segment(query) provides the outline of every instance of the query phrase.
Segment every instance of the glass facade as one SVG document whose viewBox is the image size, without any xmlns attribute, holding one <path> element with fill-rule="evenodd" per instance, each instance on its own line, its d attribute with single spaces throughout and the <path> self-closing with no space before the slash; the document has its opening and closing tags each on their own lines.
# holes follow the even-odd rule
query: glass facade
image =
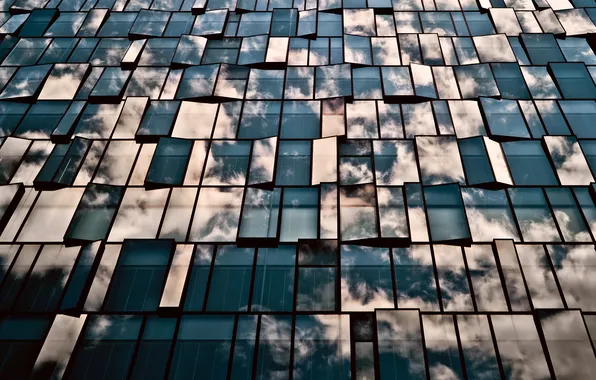
<svg viewBox="0 0 596 380">
<path fill-rule="evenodd" d="M 0 0 L 0 379 L 386 380 L 391 379 L 595 379 L 596 363 L 596 1 L 587 0 Z"/>
</svg>

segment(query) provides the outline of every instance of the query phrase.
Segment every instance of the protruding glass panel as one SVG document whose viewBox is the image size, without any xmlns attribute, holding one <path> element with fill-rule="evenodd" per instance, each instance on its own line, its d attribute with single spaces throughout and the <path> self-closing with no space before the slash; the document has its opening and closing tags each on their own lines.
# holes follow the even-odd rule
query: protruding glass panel
<svg viewBox="0 0 596 380">
<path fill-rule="evenodd" d="M 177 245 L 174 254 L 168 273 L 158 308 L 179 308 L 181 304 L 182 295 L 187 276 L 189 269 L 194 247 L 194 245 Z"/>
<path fill-rule="evenodd" d="M 456 183 L 447 185 L 431 186 L 424 188 L 424 196 L 427 209 L 431 239 L 436 242 L 464 242 L 471 239 L 471 235 L 459 187 Z"/>
<path fill-rule="evenodd" d="M 272 191 L 250 188 L 249 187 L 246 191 L 239 232 L 238 239 L 256 242 L 272 240 L 277 240 L 278 234 L 279 219 L 281 196 L 282 189 L 276 188 Z"/>
</svg>

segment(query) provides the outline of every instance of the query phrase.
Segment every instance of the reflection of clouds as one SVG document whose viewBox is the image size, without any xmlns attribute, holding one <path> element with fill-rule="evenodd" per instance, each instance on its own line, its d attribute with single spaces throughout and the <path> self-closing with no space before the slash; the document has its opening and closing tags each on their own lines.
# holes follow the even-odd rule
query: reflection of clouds
<svg viewBox="0 0 596 380">
<path fill-rule="evenodd" d="M 448 137 L 423 137 L 417 136 L 416 141 L 420 168 L 422 172 L 423 180 L 424 184 L 439 184 L 453 182 L 465 183 L 464 174 L 456 139 Z"/>
<path fill-rule="evenodd" d="M 490 241 L 501 238 L 510 238 L 517 241 L 519 238 L 511 213 L 503 191 L 493 191 L 471 188 L 461 189 L 463 199 L 472 237 L 474 241 L 479 242 Z M 494 207 L 500 202 L 499 208 Z"/>
<path fill-rule="evenodd" d="M 73 99 L 81 83 L 85 74 L 89 68 L 89 64 L 55 64 L 53 69 L 50 74 L 42 89 L 38 99 Z"/>
<path fill-rule="evenodd" d="M 190 235 L 190 240 L 195 241 L 235 241 L 242 202 L 243 188 L 231 188 L 227 189 L 209 188 L 201 188 L 192 225 Z"/>
<path fill-rule="evenodd" d="M 552 157 L 557 173 L 562 185 L 566 186 L 573 185 L 588 185 L 594 181 L 586 160 L 576 139 L 572 137 L 556 136 L 544 136 L 545 142 Z"/>
<path fill-rule="evenodd" d="M 406 182 L 418 182 L 418 172 L 415 158 L 414 147 L 411 141 L 403 140 L 386 141 L 376 140 L 373 143 L 375 155 L 375 172 L 377 183 L 381 185 L 401 185 Z M 387 169 L 384 165 L 381 169 L 381 160 L 392 159 L 391 165 Z"/>
<path fill-rule="evenodd" d="M 344 187 L 340 188 L 339 200 L 341 209 L 340 216 L 341 235 L 343 240 L 354 240 L 372 238 L 376 238 L 378 235 L 376 228 L 376 210 L 375 189 L 373 185 L 361 185 L 348 188 Z"/>
<path fill-rule="evenodd" d="M 344 33 L 349 34 L 363 36 L 375 36 L 375 26 L 374 13 L 373 9 L 343 9 L 343 17 Z"/>
<path fill-rule="evenodd" d="M 249 179 L 249 184 L 255 184 L 269 182 L 273 181 L 274 174 L 275 160 L 277 145 L 277 137 L 271 137 L 266 139 L 256 140 L 253 145 L 252 157 L 251 161 Z"/>
<path fill-rule="evenodd" d="M 169 191 L 169 189 L 163 189 L 148 191 L 141 188 L 128 188 L 123 198 L 119 209 L 113 224 L 108 241 L 121 241 L 128 238 L 155 238 L 163 212 Z"/>
<path fill-rule="evenodd" d="M 581 308 L 585 311 L 592 311 L 596 310 L 596 300 L 593 296 L 596 289 L 596 252 L 593 245 L 548 245 L 547 248 L 553 261 L 557 277 L 563 291 L 567 304 L 571 308 Z"/>
<path fill-rule="evenodd" d="M 464 138 L 482 135 L 486 135 L 485 128 L 481 113 L 477 101 L 469 100 L 464 100 L 462 101 L 449 101 L 448 103 L 452 118 L 454 128 L 458 138 Z"/>
</svg>

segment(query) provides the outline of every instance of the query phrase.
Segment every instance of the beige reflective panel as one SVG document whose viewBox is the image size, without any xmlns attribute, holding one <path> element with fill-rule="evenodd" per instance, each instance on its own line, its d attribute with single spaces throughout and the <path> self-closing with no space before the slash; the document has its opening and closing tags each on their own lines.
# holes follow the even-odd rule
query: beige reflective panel
<svg viewBox="0 0 596 380">
<path fill-rule="evenodd" d="M 54 191 L 42 191 L 24 225 L 18 237 L 17 241 L 34 241 L 61 242 L 68 227 L 84 191 L 84 188 L 67 188 Z"/>
<path fill-rule="evenodd" d="M 337 182 L 337 137 L 329 137 L 331 138 L 318 139 L 313 141 L 313 163 L 311 184 L 316 185 L 322 182 Z"/>
<path fill-rule="evenodd" d="M 103 254 L 91 286 L 87 294 L 87 297 L 83 309 L 85 311 L 99 311 L 102 305 L 120 254 L 122 246 L 119 244 L 109 244 L 105 246 Z"/>
<path fill-rule="evenodd" d="M 159 306 L 161 308 L 176 308 L 181 306 L 182 293 L 183 291 L 192 256 L 194 245 L 177 245 L 164 288 Z"/>
</svg>

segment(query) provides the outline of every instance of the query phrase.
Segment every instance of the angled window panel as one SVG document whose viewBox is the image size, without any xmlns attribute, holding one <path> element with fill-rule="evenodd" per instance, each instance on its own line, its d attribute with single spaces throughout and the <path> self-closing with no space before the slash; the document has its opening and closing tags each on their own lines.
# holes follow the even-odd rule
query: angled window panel
<svg viewBox="0 0 596 380">
<path fill-rule="evenodd" d="M 185 295 L 184 306 L 184 311 L 202 311 L 206 293 L 212 262 L 214 247 L 209 245 L 195 245 L 194 254 L 191 263 L 190 274 L 187 286 L 188 290 Z"/>
<path fill-rule="evenodd" d="M 325 182 L 337 182 L 337 137 L 329 137 L 331 138 L 318 139 L 313 141 L 313 166 L 311 182 L 312 185 L 316 185 Z"/>
<path fill-rule="evenodd" d="M 100 241 L 83 246 L 76 262 L 74 265 L 70 278 L 65 286 L 64 294 L 60 302 L 59 310 L 63 312 L 75 311 L 80 311 L 87 295 L 86 292 L 91 284 L 93 274 L 92 270 L 95 265 L 96 259 L 103 248 L 100 247 L 102 243 Z"/>
<path fill-rule="evenodd" d="M 265 65 L 273 67 L 285 67 L 287 63 L 287 59 L 290 39 L 286 37 L 273 37 L 269 39 L 269 43 L 266 54 L 265 61 Z"/>
<path fill-rule="evenodd" d="M 84 21 L 87 14 L 86 12 L 71 12 L 67 13 L 60 13 L 56 21 L 52 23 L 43 36 L 48 37 L 74 37 L 82 25 Z"/>
<path fill-rule="evenodd" d="M 454 72 L 451 67 L 437 67 L 433 66 L 432 68 L 439 99 L 459 99 L 461 98 Z"/>
<path fill-rule="evenodd" d="M 201 103 L 186 101 L 182 101 L 172 132 L 172 137 L 185 138 L 205 138 L 207 139 L 211 137 L 218 109 L 218 104 Z M 197 120 L 201 120 L 201 122 L 197 124 Z"/>
<path fill-rule="evenodd" d="M 35 99 L 41 90 L 41 86 L 51 69 L 52 65 L 38 65 L 36 66 L 20 67 L 11 80 L 0 94 L 0 99 L 5 100 L 13 99 L 26 101 Z"/>
<path fill-rule="evenodd" d="M 352 95 L 351 72 L 351 67 L 348 63 L 342 65 L 320 66 L 315 68 L 315 77 L 316 81 L 315 86 L 315 98 L 319 99 L 341 97 L 349 97 Z"/>
<path fill-rule="evenodd" d="M 498 88 L 491 70 L 489 64 L 480 64 L 478 65 L 458 66 L 454 68 L 457 79 L 463 98 L 475 98 L 485 96 L 489 97 L 496 96 L 500 96 Z"/>
<path fill-rule="evenodd" d="M 159 138 L 169 136 L 180 104 L 180 101 L 151 101 L 149 106 L 135 135 L 135 140 L 138 142 L 157 142 Z"/>
<path fill-rule="evenodd" d="M 48 138 L 66 111 L 69 105 L 69 101 L 39 101 L 32 105 L 18 127 L 13 133 L 13 136 L 28 138 L 41 139 Z"/>
<path fill-rule="evenodd" d="M 80 250 L 80 247 L 72 247 L 68 248 L 62 245 L 45 245 L 41 250 L 34 264 L 30 275 L 23 286 L 17 299 L 13 307 L 14 311 L 27 312 L 52 312 L 56 310 L 58 306 L 66 283 L 69 277 Z"/>
<path fill-rule="evenodd" d="M 291 37 L 296 36 L 297 29 L 298 25 L 298 11 L 295 9 L 283 9 L 277 8 L 273 10 L 271 31 L 270 34 L 273 37 Z M 316 24 L 315 26 L 315 33 L 316 31 Z"/>
<path fill-rule="evenodd" d="M 215 64 L 213 65 L 195 66 L 185 69 L 180 84 L 176 93 L 176 99 L 192 99 L 209 98 L 213 96 L 216 81 L 220 64 Z"/>
<path fill-rule="evenodd" d="M 193 15 L 186 12 L 173 12 L 165 31 L 164 34 L 165 37 L 180 37 L 190 32 L 194 19 Z"/>
<path fill-rule="evenodd" d="M 550 62 L 565 62 L 564 58 L 559 48 L 553 35 L 551 34 L 521 34 L 521 40 L 531 60 L 533 65 L 545 65 Z"/>
<path fill-rule="evenodd" d="M 133 96 L 149 96 L 151 100 L 158 99 L 163 85 L 167 78 L 168 72 L 168 68 L 162 67 L 140 67 L 133 71 L 132 75 L 124 93 L 124 97 Z"/>
<path fill-rule="evenodd" d="M 108 241 L 120 242 L 126 239 L 142 238 L 149 239 L 153 239 L 156 237 L 169 193 L 169 189 L 162 189 L 147 191 L 141 188 L 128 188 L 125 193 L 121 203 L 109 234 Z"/>
<path fill-rule="evenodd" d="M 479 314 L 481 315 L 457 315 L 456 318 L 462 350 L 463 358 L 467 374 L 472 377 L 483 376 L 487 376 L 499 378 L 500 374 L 498 360 L 494 345 L 489 322 L 487 315 Z"/>
<path fill-rule="evenodd" d="M 434 137 L 423 137 L 417 136 L 415 140 L 418 154 L 418 158 L 422 177 L 422 182 L 426 185 L 458 182 L 462 185 L 466 183 L 460 155 L 457 144 L 456 139 L 448 136 Z"/>
<path fill-rule="evenodd" d="M 538 112 L 537 118 L 542 119 L 546 132 L 551 135 L 570 135 L 572 134 L 565 119 L 570 120 L 574 119 L 571 114 L 564 117 L 561 109 L 555 101 L 542 100 L 540 101 L 535 101 L 534 103 Z M 587 137 L 582 134 L 580 130 L 577 130 L 573 133 L 580 138 Z M 589 104 L 587 103 L 568 103 L 572 105 Z M 572 109 L 576 107 L 568 107 Z M 545 135 L 544 131 L 541 135 Z M 562 106 L 564 103 L 560 103 Z"/>
<path fill-rule="evenodd" d="M 280 219 L 281 193 L 281 188 L 276 188 L 271 191 L 253 188 L 246 189 L 246 191 L 237 240 L 239 244 L 253 246 L 269 246 L 277 244 L 278 238 L 278 230 Z"/>
<path fill-rule="evenodd" d="M 176 52 L 172 60 L 172 63 L 180 66 L 195 65 L 200 65 L 205 47 L 207 43 L 207 39 L 203 37 L 190 35 L 182 35 L 177 47 Z"/>
<path fill-rule="evenodd" d="M 238 0 L 236 5 L 236 9 L 240 12 L 251 12 L 255 11 L 256 4 L 257 0 Z"/>
<path fill-rule="evenodd" d="M 170 370 L 169 377 L 174 378 L 192 378 L 195 371 L 202 374 L 201 377 L 207 380 L 213 380 L 220 379 L 226 376 L 230 355 L 231 345 L 234 329 L 234 315 L 188 315 L 181 318 L 175 345 L 173 350 L 172 363 Z M 199 359 L 191 364 L 187 355 L 196 355 Z"/>
<path fill-rule="evenodd" d="M 192 140 L 162 137 L 160 138 L 145 180 L 145 187 L 149 189 L 170 186 L 182 185 L 193 144 Z"/>
<path fill-rule="evenodd" d="M 296 242 L 300 239 L 315 239 L 318 233 L 317 222 L 319 215 L 319 193 L 318 188 L 285 188 L 283 196 L 282 211 L 280 233 L 280 242 Z"/>
<path fill-rule="evenodd" d="M 296 258 L 296 247 L 293 245 L 284 245 L 277 248 L 259 248 L 256 263 L 254 287 L 253 288 L 253 299 L 251 307 L 251 311 L 291 311 L 293 305 L 294 283 L 294 278 Z"/>
<path fill-rule="evenodd" d="M 45 82 L 38 99 L 41 100 L 67 100 L 74 99 L 75 95 L 81 86 L 84 80 L 90 72 L 90 65 L 86 64 L 55 64 L 48 78 Z"/>
<path fill-rule="evenodd" d="M 351 139 L 357 139 L 378 138 L 378 125 L 376 107 L 376 102 L 372 101 L 355 101 L 352 103 L 346 103 L 346 121 L 347 137 Z"/>
<path fill-rule="evenodd" d="M 596 63 L 596 55 L 585 38 L 568 38 L 564 40 L 556 40 L 560 48 L 568 63 L 569 62 L 583 62 L 587 65 L 592 65 Z"/>
<path fill-rule="evenodd" d="M 52 317 L 48 316 L 41 316 L 29 315 L 27 316 L 6 316 L 0 319 L 0 344 L 4 347 L 8 361 L 0 371 L 0 376 L 5 377 L 11 377 L 15 376 L 21 378 L 29 377 L 52 324 Z"/>
<path fill-rule="evenodd" d="M 120 38 L 101 38 L 89 61 L 94 66 L 119 66 L 131 44 L 128 39 Z"/>
<path fill-rule="evenodd" d="M 160 310 L 171 309 L 175 310 L 181 307 L 182 295 L 186 281 L 187 274 L 190 267 L 194 245 L 190 244 L 178 244 L 176 248 L 163 290 L 159 304 Z"/>
<path fill-rule="evenodd" d="M 55 146 L 46 140 L 39 140 L 33 142 L 20 163 L 17 169 L 9 183 L 16 184 L 22 183 L 26 186 L 31 186 L 33 180 L 36 176 L 54 147 Z"/>
<path fill-rule="evenodd" d="M 167 317 L 149 316 L 146 320 L 141 338 L 136 353 L 136 358 L 132 370 L 131 378 L 136 380 L 143 379 L 149 376 L 161 377 L 165 377 L 170 352 L 175 332 L 177 322 L 176 318 Z"/>
<path fill-rule="evenodd" d="M 560 181 L 563 186 L 578 185 L 588 185 L 595 180 L 591 173 L 586 159 L 583 154 L 577 139 L 573 136 L 543 136 L 545 143 L 550 155 Z"/>
<path fill-rule="evenodd" d="M 123 70 L 118 67 L 107 67 L 102 73 L 88 97 L 89 100 L 100 103 L 103 102 L 113 102 L 122 99 L 127 84 L 133 71 L 129 70 Z"/>
<path fill-rule="evenodd" d="M 277 136 L 254 141 L 250 165 L 250 170 L 248 178 L 248 185 L 252 185 L 258 187 L 272 187 L 275 176 L 275 168 L 276 164 L 275 160 L 277 148 Z"/>
<path fill-rule="evenodd" d="M 84 189 L 80 188 L 66 188 L 55 191 L 45 191 L 41 192 L 23 227 L 18 236 L 18 241 L 31 241 L 62 242 L 69 223 L 83 194 Z"/>
<path fill-rule="evenodd" d="M 159 236 L 161 239 L 167 238 L 174 239 L 178 242 L 184 242 L 186 239 L 197 194 L 197 188 L 187 188 L 173 188 L 171 192 L 167 207 L 164 216 L 163 223 L 160 229 Z"/>
<path fill-rule="evenodd" d="M 498 33 L 503 33 L 509 36 L 517 36 L 522 33 L 522 29 L 517 18 L 514 10 L 510 8 L 491 8 L 489 11 Z"/>
<path fill-rule="evenodd" d="M 592 100 L 584 100 L 580 101 L 560 101 L 559 104 L 567 121 L 573 132 L 578 138 L 594 138 L 596 134 L 591 126 L 593 122 L 594 115 L 596 115 L 596 103 Z"/>
<path fill-rule="evenodd" d="M 247 37 L 252 36 L 265 35 L 269 33 L 272 16 L 272 12 L 255 12 L 251 13 L 246 13 L 241 16 L 240 22 L 237 35 L 239 37 Z"/>
<path fill-rule="evenodd" d="M 139 62 L 141 56 L 141 52 L 142 52 L 147 42 L 147 39 L 140 39 L 132 42 L 126 53 L 122 59 L 120 66 L 124 69 L 134 69 Z"/>
<path fill-rule="evenodd" d="M 339 191 L 340 217 L 340 235 L 342 241 L 358 242 L 362 242 L 379 239 L 376 191 L 373 185 L 367 184 L 365 185 L 349 186 L 341 187 Z"/>
<path fill-rule="evenodd" d="M 134 38 L 143 37 L 159 37 L 163 34 L 170 16 L 170 12 L 166 12 L 147 10 L 140 10 L 129 32 L 129 36 Z"/>
<path fill-rule="evenodd" d="M 79 41 L 79 38 L 63 38 L 61 39 L 54 39 L 50 44 L 42 56 L 37 63 L 39 64 L 54 63 L 65 63 L 75 48 Z"/>
<path fill-rule="evenodd" d="M 110 141 L 101 158 L 101 161 L 98 165 L 97 170 L 94 175 L 90 172 L 90 176 L 93 175 L 93 182 L 96 183 L 124 186 L 128 179 L 131 168 L 135 160 L 139 146 L 132 140 L 120 141 Z"/>
<path fill-rule="evenodd" d="M 153 38 L 148 40 L 139 62 L 139 66 L 169 66 L 175 54 L 177 46 L 179 42 L 179 38 Z"/>
<path fill-rule="evenodd" d="M 57 125 L 51 133 L 50 137 L 52 141 L 57 144 L 64 144 L 69 142 L 71 138 L 74 131 L 75 126 L 79 119 L 82 113 L 82 111 L 85 105 L 85 101 L 73 101 L 69 106 L 65 113 Z"/>
<path fill-rule="evenodd" d="M 470 247 L 464 247 L 464 252 L 465 260 L 467 264 L 470 278 L 470 282 L 478 311 L 500 311 L 507 312 L 508 309 L 503 286 L 494 253 L 492 245 L 488 244 L 477 244 Z"/>
<path fill-rule="evenodd" d="M 211 278 L 210 287 L 206 307 L 206 311 L 212 311 L 229 312 L 243 310 L 247 310 L 249 298 L 251 277 L 252 275 L 255 252 L 255 248 L 243 248 L 230 245 L 223 245 L 217 247 Z M 226 367 L 222 368 L 225 372 Z"/>
<path fill-rule="evenodd" d="M 4 22 L 0 28 L 0 36 L 4 36 L 17 34 L 24 24 L 28 18 L 30 14 L 25 13 L 23 14 L 17 14 L 13 15 L 5 22 Z"/>
<path fill-rule="evenodd" d="M 591 79 L 591 77 L 587 70 L 585 65 L 581 63 L 549 63 L 548 68 L 557 83 L 560 90 L 564 98 L 569 99 L 592 99 L 596 98 L 596 87 Z"/>
<path fill-rule="evenodd" d="M 517 102 L 513 100 L 500 100 L 488 98 L 482 98 L 480 99 L 484 115 L 488 124 L 488 129 L 491 137 L 496 140 L 505 140 L 529 138 L 531 137 L 526 125 L 520 109 Z"/>
<path fill-rule="evenodd" d="M 160 100 L 174 100 L 176 92 L 180 83 L 181 78 L 184 70 L 180 69 L 171 69 L 166 80 L 164 86 L 160 95 Z"/>
<path fill-rule="evenodd" d="M 466 100 L 461 101 L 449 101 L 448 105 L 452 119 L 456 136 L 460 139 L 465 138 L 486 135 L 486 132 L 483 118 L 480 109 L 478 101 Z"/>
<path fill-rule="evenodd" d="M 233 186 L 244 185 L 246 181 L 248 167 L 251 147 L 250 141 L 212 141 L 205 169 L 202 184 L 216 186 Z"/>
<path fill-rule="evenodd" d="M 439 41 L 437 34 L 419 34 L 420 46 L 422 53 L 423 59 L 423 63 L 427 65 L 443 65 L 444 63 Z"/>
<path fill-rule="evenodd" d="M 435 242 L 442 242 L 456 244 L 471 242 L 471 235 L 460 190 L 458 184 L 447 184 L 434 186 L 424 187 L 424 195 L 427 211 L 431 240 Z"/>
<path fill-rule="evenodd" d="M 69 63 L 86 63 L 89 58 L 93 53 L 95 49 L 99 42 L 99 38 L 81 38 L 72 53 L 68 60 Z"/>
<path fill-rule="evenodd" d="M 405 371 L 412 378 L 425 378 L 425 356 L 423 353 L 422 330 L 419 310 L 375 310 L 377 329 L 377 333 L 379 356 L 379 370 L 382 378 L 390 378 L 398 376 Z"/>
<path fill-rule="evenodd" d="M 28 150 L 31 143 L 31 140 L 8 137 L 4 142 L 0 148 L 0 159 L 2 163 L 0 174 L 0 183 L 5 184 L 9 183 L 10 180 L 17 170 L 22 158 Z"/>
<path fill-rule="evenodd" d="M 524 101 L 520 100 L 518 103 L 521 109 L 529 129 L 531 133 L 533 138 L 540 138 L 546 134 L 543 124 L 535 106 L 534 102 L 530 101 Z"/>
<path fill-rule="evenodd" d="M 91 9 L 87 15 L 83 24 L 77 33 L 77 37 L 94 37 L 108 15 L 110 11 L 107 9 Z"/>
<path fill-rule="evenodd" d="M 530 99 L 530 95 L 526 86 L 520 69 L 518 65 L 513 63 L 495 63 L 491 65 L 497 84 L 499 91 L 501 94 L 502 98 L 509 99 Z"/>
<path fill-rule="evenodd" d="M 191 33 L 192 35 L 201 36 L 206 36 L 209 38 L 215 38 L 223 36 L 225 24 L 229 13 L 228 9 L 223 9 L 219 10 L 211 10 L 197 16 L 196 17 Z"/>
<path fill-rule="evenodd" d="M 96 241 L 101 240 L 106 238 L 117 209 L 124 194 L 124 188 L 109 185 L 95 184 L 88 184 L 75 213 L 65 234 L 64 238 L 65 244 L 83 244 Z"/>
<path fill-rule="evenodd" d="M 337 239 L 338 235 L 338 219 L 337 184 L 326 184 L 322 183 L 320 186 L 320 205 L 319 228 L 319 236 L 323 239 Z"/>
<path fill-rule="evenodd" d="M 489 190 L 465 188 L 461 190 L 472 237 L 475 242 L 490 242 L 494 239 L 512 239 L 516 241 L 520 241 L 520 239 L 510 205 L 504 190 Z"/>
<path fill-rule="evenodd" d="M 584 9 L 580 8 L 575 9 L 563 10 L 554 13 L 565 30 L 567 36 L 584 36 L 596 32 L 596 27 Z"/>
<path fill-rule="evenodd" d="M 268 38 L 270 38 L 266 35 L 256 35 L 258 36 L 247 37 L 243 38 L 238 59 L 238 65 L 252 65 L 261 64 L 265 62 L 265 58 L 267 50 Z"/>
<path fill-rule="evenodd" d="M 3 231 L 15 211 L 25 192 L 25 187 L 21 184 L 15 184 L 11 185 L 0 186 L 0 233 Z"/>
<path fill-rule="evenodd" d="M 497 35 L 473 37 L 474 44 L 478 52 L 479 58 L 481 63 L 502 62 L 517 62 L 516 58 L 505 34 L 497 34 Z"/>
<path fill-rule="evenodd" d="M 470 284 L 468 281 L 467 267 L 462 254 L 462 247 L 457 246 L 439 245 L 433 245 L 433 247 L 443 308 L 446 311 L 474 311 L 474 305 L 470 288 Z"/>
<path fill-rule="evenodd" d="M 469 185 L 476 186 L 488 187 L 496 182 L 494 173 L 493 173 L 489 157 L 482 137 L 474 137 L 458 140 L 458 144 L 467 178 Z"/>
<path fill-rule="evenodd" d="M 100 37 L 128 37 L 129 32 L 133 25 L 139 13 L 133 12 L 114 12 L 110 13 L 105 23 L 103 23 L 97 35 Z"/>
<path fill-rule="evenodd" d="M 384 100 L 390 101 L 399 97 L 413 97 L 415 94 L 410 71 L 408 67 L 382 67 L 382 76 Z"/>
<path fill-rule="evenodd" d="M 556 35 L 563 35 L 567 33 L 560 23 L 557 17 L 551 8 L 547 8 L 542 10 L 533 12 L 540 26 L 545 33 L 552 33 Z"/>
<path fill-rule="evenodd" d="M 173 240 L 125 240 L 114 272 L 111 279 L 111 283 L 103 306 L 103 310 L 110 311 L 132 312 L 143 311 L 156 311 L 159 305 L 162 289 L 167 276 L 167 268 L 174 249 Z"/>
<path fill-rule="evenodd" d="M 91 145 L 91 141 L 83 138 L 75 138 L 69 145 L 56 145 L 50 156 L 33 182 L 34 185 L 37 190 L 54 190 L 72 185 L 78 171 L 87 151 Z"/>
<path fill-rule="evenodd" d="M 20 38 L 16 45 L 4 60 L 2 63 L 3 66 L 21 66 L 34 65 L 40 58 L 53 39 L 45 38 Z"/>
<path fill-rule="evenodd" d="M 277 163 L 275 180 L 276 186 L 307 186 L 310 184 L 311 170 L 311 141 L 280 141 L 277 152 Z"/>
<path fill-rule="evenodd" d="M 149 98 L 145 97 L 127 97 L 115 127 L 112 137 L 114 139 L 133 139 L 138 128 L 148 104 L 149 104 Z"/>
<path fill-rule="evenodd" d="M 372 65 L 372 60 L 371 47 L 370 38 L 362 36 L 354 35 L 347 35 L 347 33 L 344 37 L 344 62 L 359 65 Z"/>
<path fill-rule="evenodd" d="M 541 186 L 558 185 L 557 179 L 553 171 L 550 163 L 539 140 L 530 140 L 526 141 L 521 141 L 505 142 L 501 144 L 515 184 L 525 186 Z"/>
<path fill-rule="evenodd" d="M 87 317 L 86 313 L 78 317 L 59 314 L 54 320 L 33 367 L 33 372 L 32 377 L 37 378 L 49 377 L 54 376 L 61 377 L 67 366 L 75 347 Z"/>
<path fill-rule="evenodd" d="M 401 64 L 397 42 L 396 37 L 372 37 L 371 40 L 373 59 L 374 65 L 382 66 L 399 65 Z"/>
<path fill-rule="evenodd" d="M 378 67 L 362 67 L 360 68 L 353 68 L 352 72 L 353 82 L 353 95 L 354 99 L 383 99 L 380 71 Z"/>
<path fill-rule="evenodd" d="M 414 85 L 414 92 L 416 96 L 425 99 L 437 99 L 437 94 L 434 83 L 431 67 L 422 65 L 414 64 L 410 64 L 410 68 Z"/>
<path fill-rule="evenodd" d="M 544 194 L 540 188 L 516 188 L 514 189 L 508 189 L 508 191 L 512 206 L 520 228 L 523 240 L 527 242 L 538 241 L 552 241 L 557 242 L 561 240 Z"/>
<path fill-rule="evenodd" d="M 547 188 L 545 192 L 563 237 L 564 241 L 569 242 L 592 242 L 592 238 L 578 206 L 569 188 Z"/>
<path fill-rule="evenodd" d="M 214 98 L 230 101 L 229 100 L 243 99 L 249 76 L 250 70 L 248 67 L 224 64 L 221 64 L 214 92 Z"/>
<path fill-rule="evenodd" d="M 75 377 L 86 376 L 90 363 L 97 361 L 105 364 L 102 368 L 106 376 L 115 377 L 125 376 L 129 369 L 140 332 L 143 320 L 143 316 L 119 315 L 90 315 L 87 320 L 85 328 L 79 341 L 78 347 L 72 356 L 69 364 L 71 376 Z M 119 353 L 117 362 L 108 360 L 115 349 Z M 101 327 L 104 323 L 108 324 L 105 328 Z"/>
<path fill-rule="evenodd" d="M 477 64 L 479 61 L 476 50 L 473 43 L 473 39 L 466 37 L 453 37 L 452 40 L 456 55 L 461 65 L 473 64 Z"/>
<path fill-rule="evenodd" d="M 304 37 L 314 36 L 317 35 L 317 22 L 318 14 L 317 10 L 308 10 L 304 11 L 300 11 L 298 14 L 297 36 Z"/>
<path fill-rule="evenodd" d="M 378 210 L 380 231 L 380 237 L 385 241 L 389 241 L 395 244 L 408 244 L 410 241 L 410 236 L 407 217 L 406 208 L 402 187 L 377 187 Z"/>
<path fill-rule="evenodd" d="M 422 320 L 424 335 L 424 340 L 428 357 L 429 367 L 431 373 L 440 373 L 444 371 L 454 375 L 457 378 L 463 378 L 462 360 L 458 348 L 458 343 L 456 331 L 454 325 L 454 318 L 450 315 L 434 315 L 422 314 Z"/>
<path fill-rule="evenodd" d="M 210 188 L 204 187 L 200 190 L 189 238 L 190 241 L 213 242 L 231 242 L 235 241 L 237 235 L 243 192 L 244 188 Z"/>
<path fill-rule="evenodd" d="M 560 295 L 557 283 L 552 272 L 548 257 L 543 245 L 533 244 L 517 244 L 516 247 L 518 257 L 532 302 L 534 308 L 563 308 L 564 304 Z"/>
<path fill-rule="evenodd" d="M 398 308 L 402 309 L 413 308 L 418 308 L 423 311 L 439 311 L 440 309 L 432 255 L 431 250 L 429 245 L 415 244 L 405 248 L 393 248 L 393 258 L 394 274 L 397 292 L 396 296 Z M 411 287 L 412 282 L 418 282 L 419 286 Z"/>
</svg>

